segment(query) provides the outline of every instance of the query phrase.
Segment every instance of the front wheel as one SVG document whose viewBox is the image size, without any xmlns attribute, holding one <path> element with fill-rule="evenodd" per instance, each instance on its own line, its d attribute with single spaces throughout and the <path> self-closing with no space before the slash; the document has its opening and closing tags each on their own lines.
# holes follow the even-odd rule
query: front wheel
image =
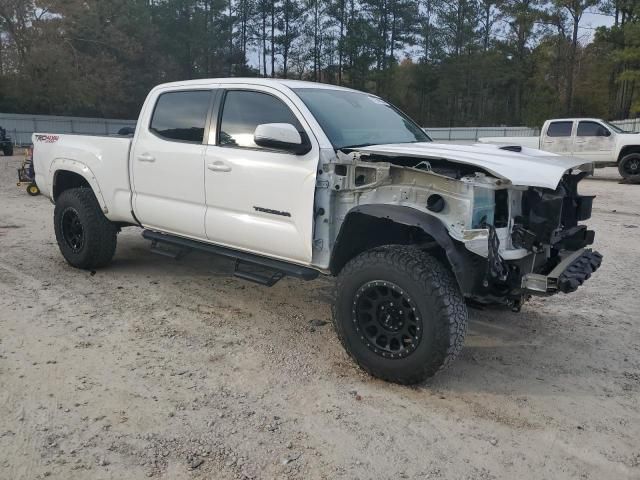
<svg viewBox="0 0 640 480">
<path fill-rule="evenodd" d="M 432 256 L 413 247 L 399 246 L 386 246 L 365 252 L 351 260 L 338 276 L 333 314 L 334 325 L 344 348 L 361 367 L 372 375 L 394 383 L 411 384 L 422 382 L 450 364 L 462 348 L 467 324 L 467 312 L 465 302 L 451 271 Z"/>
<path fill-rule="evenodd" d="M 92 190 L 88 188 L 74 188 L 62 192 L 56 201 L 54 213 L 54 228 L 58 245 L 62 254 L 69 264 L 77 268 L 90 269 L 106 266 L 111 260 L 115 252 L 118 228 L 105 217 Z"/>
<path fill-rule="evenodd" d="M 5 156 L 13 156 L 14 152 L 14 148 L 13 145 L 8 145 L 3 148 L 3 152 Z"/>
<path fill-rule="evenodd" d="M 632 153 L 623 157 L 620 161 L 618 165 L 618 169 L 620 174 L 624 179 L 635 180 L 640 180 L 640 153 Z"/>
</svg>

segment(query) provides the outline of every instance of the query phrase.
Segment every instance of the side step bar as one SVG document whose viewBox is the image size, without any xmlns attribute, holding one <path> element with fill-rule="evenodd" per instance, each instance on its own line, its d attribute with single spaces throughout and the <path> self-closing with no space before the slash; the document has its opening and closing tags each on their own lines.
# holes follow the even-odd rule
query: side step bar
<svg viewBox="0 0 640 480">
<path fill-rule="evenodd" d="M 179 258 L 192 250 L 225 257 L 236 260 L 234 272 L 235 276 L 267 286 L 272 286 L 286 275 L 307 280 L 312 280 L 318 277 L 319 272 L 313 269 L 257 255 L 228 248 L 149 230 L 145 230 L 141 233 L 144 238 L 152 241 L 152 251 L 173 258 Z M 159 243 L 177 249 L 177 253 L 173 254 L 158 247 Z M 241 267 L 258 267 L 259 272 L 249 271 Z"/>
</svg>

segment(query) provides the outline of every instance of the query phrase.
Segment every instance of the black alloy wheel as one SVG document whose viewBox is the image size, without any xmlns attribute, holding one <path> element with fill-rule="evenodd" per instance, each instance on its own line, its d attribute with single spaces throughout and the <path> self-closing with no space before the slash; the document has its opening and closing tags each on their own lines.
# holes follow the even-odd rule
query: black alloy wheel
<svg viewBox="0 0 640 480">
<path fill-rule="evenodd" d="M 619 162 L 618 165 L 618 169 L 620 174 L 624 179 L 631 180 L 635 182 L 640 180 L 640 152 L 636 152 L 625 155 Z"/>
<path fill-rule="evenodd" d="M 624 170 L 627 174 L 631 176 L 640 174 L 640 158 L 633 158 L 624 163 Z"/>
<path fill-rule="evenodd" d="M 84 228 L 82 224 L 78 213 L 76 209 L 72 207 L 67 207 L 61 215 L 60 226 L 63 238 L 66 243 L 74 253 L 80 252 L 84 246 L 85 238 Z"/>
<path fill-rule="evenodd" d="M 368 348 L 377 354 L 385 358 L 404 358 L 416 350 L 422 338 L 422 319 L 414 301 L 402 288 L 392 282 L 380 281 L 371 281 L 362 286 L 356 293 L 353 303 L 352 316 L 357 330 L 361 335 Z"/>
<path fill-rule="evenodd" d="M 109 264 L 113 257 L 115 252 L 117 241 L 118 226 L 106 218 L 93 192 L 90 188 L 79 187 L 66 190 L 60 193 L 56 199 L 54 213 L 54 226 L 57 243 L 62 254 L 69 264 L 77 268 L 92 269 L 103 267 Z"/>
</svg>

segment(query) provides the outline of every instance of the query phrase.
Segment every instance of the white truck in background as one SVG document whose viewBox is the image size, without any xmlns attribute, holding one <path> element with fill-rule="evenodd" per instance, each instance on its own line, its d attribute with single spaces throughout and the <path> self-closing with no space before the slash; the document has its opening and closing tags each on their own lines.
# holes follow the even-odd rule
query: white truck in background
<svg viewBox="0 0 640 480">
<path fill-rule="evenodd" d="M 589 248 L 596 234 L 583 223 L 591 216 L 593 197 L 579 194 L 578 184 L 587 174 L 583 160 L 525 148 L 514 151 L 493 145 L 436 145 L 415 122 L 377 96 L 336 86 L 288 80 L 232 78 L 195 80 L 161 85 L 149 92 L 133 136 L 109 136 L 38 133 L 33 135 L 36 181 L 43 194 L 54 202 L 54 230 L 61 253 L 70 265 L 87 270 L 107 266 L 115 253 L 118 233 L 124 227 L 142 227 L 154 251 L 177 258 L 191 250 L 225 256 L 235 261 L 235 276 L 271 287 L 285 275 L 310 280 L 321 274 L 337 276 L 333 312 L 335 330 L 345 349 L 365 370 L 380 378 L 404 384 L 420 382 L 450 363 L 462 347 L 467 321 L 466 302 L 503 305 L 516 310 L 531 296 L 574 292 L 599 268 L 602 256 Z"/>
<path fill-rule="evenodd" d="M 627 132 L 615 125 L 601 119 L 589 118 L 565 118 L 547 120 L 542 127 L 540 136 L 516 137 L 486 137 L 478 138 L 479 142 L 508 146 L 519 146 L 537 149 L 562 155 L 578 157 L 593 163 L 594 167 L 599 168 L 610 166 L 617 166 L 620 174 L 624 179 L 640 180 L 640 133 Z"/>
</svg>

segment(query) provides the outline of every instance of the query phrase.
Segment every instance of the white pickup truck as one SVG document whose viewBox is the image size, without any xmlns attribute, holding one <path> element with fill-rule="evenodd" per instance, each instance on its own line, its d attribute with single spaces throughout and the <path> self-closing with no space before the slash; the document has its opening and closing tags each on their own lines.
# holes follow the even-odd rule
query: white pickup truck
<svg viewBox="0 0 640 480">
<path fill-rule="evenodd" d="M 578 157 L 592 163 L 596 167 L 617 166 L 620 174 L 624 179 L 640 180 L 640 133 L 633 133 L 627 132 L 612 124 L 601 119 L 589 118 L 568 118 L 547 120 L 542 127 L 540 137 L 485 137 L 479 138 L 479 142 L 508 146 L 522 146 L 559 154 Z"/>
<path fill-rule="evenodd" d="M 580 223 L 590 217 L 593 197 L 578 194 L 582 161 L 524 148 L 517 152 L 495 146 L 436 145 L 414 122 L 378 96 L 339 87 L 298 81 L 258 79 L 207 79 L 161 85 L 153 89 L 145 100 L 134 135 L 126 137 L 36 133 L 33 137 L 37 186 L 55 203 L 54 218 L 55 235 L 64 258 L 74 267 L 89 269 L 107 266 L 115 252 L 118 231 L 123 227 L 140 226 L 155 252 L 177 257 L 194 250 L 229 257 L 235 261 L 235 276 L 270 286 L 286 275 L 310 280 L 319 274 L 337 276 L 333 318 L 338 337 L 352 357 L 372 375 L 404 384 L 420 382 L 451 362 L 462 347 L 467 321 L 466 301 L 507 306 L 517 311 L 529 296 L 574 292 L 600 266 L 601 256 L 587 247 L 594 242 L 594 232 Z"/>
</svg>

